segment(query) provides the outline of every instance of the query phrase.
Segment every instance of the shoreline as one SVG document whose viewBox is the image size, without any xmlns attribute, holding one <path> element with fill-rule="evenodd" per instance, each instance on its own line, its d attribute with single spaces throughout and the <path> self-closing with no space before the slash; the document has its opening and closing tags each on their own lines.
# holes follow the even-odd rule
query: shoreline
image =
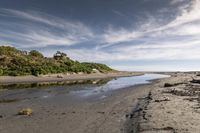
<svg viewBox="0 0 200 133">
<path fill-rule="evenodd" d="M 17 77 L 11 76 L 0 76 L 0 85 L 13 84 L 33 83 L 48 82 L 50 83 L 53 82 L 71 81 L 76 80 L 93 80 L 98 79 L 115 78 L 121 77 L 138 76 L 145 74 L 141 72 L 114 72 L 112 73 L 101 73 L 83 74 L 74 74 L 70 75 L 64 74 L 58 74 L 42 75 L 37 77 L 35 76 L 15 76 Z"/>
<path fill-rule="evenodd" d="M 151 88 L 148 95 L 146 97 L 138 99 L 138 107 L 136 107 L 137 111 L 133 111 L 131 112 L 134 118 L 128 119 L 129 123 L 126 130 L 129 131 L 135 131 L 132 133 L 164 133 L 162 132 L 171 133 L 171 132 L 176 133 L 180 132 L 183 133 L 191 133 L 195 132 L 200 131 L 200 126 L 199 128 L 200 120 L 200 93 L 199 95 L 200 87 L 200 76 L 196 73 L 185 73 L 181 72 L 179 73 L 171 73 L 171 78 L 161 79 L 155 81 L 151 84 Z M 131 126 L 136 120 L 136 126 Z"/>
<path fill-rule="evenodd" d="M 3 118 L 0 118 L 0 131 L 7 133 L 15 133 L 24 132 L 33 133 L 35 132 L 42 133 L 46 132 L 53 133 L 57 131 L 79 133 L 92 133 L 96 132 L 109 133 L 121 133 L 126 130 L 124 127 L 124 122 L 125 124 L 127 114 L 132 111 L 135 106 L 137 106 L 138 98 L 148 95 L 148 93 L 152 88 L 151 84 L 147 84 L 143 85 L 139 85 L 127 87 L 114 91 L 103 94 L 104 98 L 98 97 L 100 98 L 94 97 L 79 100 L 66 96 L 68 93 L 66 88 L 53 88 L 52 90 L 40 89 L 36 91 L 39 96 L 45 96 L 53 94 L 57 89 L 56 98 L 51 97 L 47 98 L 41 97 L 36 96 L 33 90 L 22 90 L 7 91 L 0 93 L 0 98 L 4 100 L 0 104 L 0 114 Z M 34 111 L 32 116 L 21 116 L 15 115 L 20 109 L 30 107 Z M 12 99 L 16 99 L 16 101 L 12 101 Z"/>
</svg>

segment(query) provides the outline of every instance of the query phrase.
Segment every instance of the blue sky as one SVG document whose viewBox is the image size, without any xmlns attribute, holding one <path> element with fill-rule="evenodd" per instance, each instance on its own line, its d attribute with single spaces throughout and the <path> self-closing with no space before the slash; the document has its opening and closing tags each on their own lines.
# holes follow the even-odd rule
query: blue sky
<svg viewBox="0 0 200 133">
<path fill-rule="evenodd" d="M 73 59 L 80 61 L 85 61 L 105 63 L 112 67 L 121 70 L 152 71 L 181 71 L 200 70 L 200 0 L 55 0 L 0 0 L 0 45 L 7 45 L 14 46 L 20 49 L 27 50 L 35 49 L 41 51 L 47 56 L 52 56 L 58 50 L 65 52 Z"/>
</svg>

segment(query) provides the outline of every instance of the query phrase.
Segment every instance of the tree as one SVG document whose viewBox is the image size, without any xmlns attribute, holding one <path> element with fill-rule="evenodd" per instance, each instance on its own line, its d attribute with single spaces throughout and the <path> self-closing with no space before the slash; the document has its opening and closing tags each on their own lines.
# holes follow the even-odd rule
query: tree
<svg viewBox="0 0 200 133">
<path fill-rule="evenodd" d="M 43 58 L 44 57 L 43 54 L 36 50 L 32 50 L 28 53 L 32 56 L 39 57 L 39 58 Z"/>
</svg>

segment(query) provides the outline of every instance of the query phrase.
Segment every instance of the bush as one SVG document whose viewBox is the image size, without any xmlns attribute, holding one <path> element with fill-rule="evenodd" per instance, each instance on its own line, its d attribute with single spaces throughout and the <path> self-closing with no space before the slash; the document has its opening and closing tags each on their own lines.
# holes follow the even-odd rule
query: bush
<svg viewBox="0 0 200 133">
<path fill-rule="evenodd" d="M 38 57 L 41 58 L 45 57 L 43 55 L 43 54 L 38 51 L 34 50 L 33 50 L 28 53 L 32 56 Z"/>
<path fill-rule="evenodd" d="M 39 52 L 35 50 L 30 51 L 29 54 L 25 51 L 21 51 L 11 47 L 0 46 L 0 75 L 18 76 L 21 75 L 33 75 L 37 76 L 41 74 L 60 73 L 73 72 L 77 73 L 79 72 L 90 73 L 95 69 L 99 70 L 101 72 L 107 72 L 112 71 L 112 69 L 105 65 L 96 63 L 79 63 L 81 62 L 71 60 L 66 54 L 58 51 L 54 56 L 54 58 L 44 58 L 44 56 Z"/>
<path fill-rule="evenodd" d="M 16 71 L 9 71 L 8 74 L 10 76 L 19 76 L 20 74 Z"/>
<path fill-rule="evenodd" d="M 0 76 L 4 75 L 3 74 L 3 69 L 0 68 Z"/>
<path fill-rule="evenodd" d="M 37 68 L 32 68 L 31 73 L 31 74 L 35 76 L 39 76 L 41 73 L 39 69 Z"/>
</svg>

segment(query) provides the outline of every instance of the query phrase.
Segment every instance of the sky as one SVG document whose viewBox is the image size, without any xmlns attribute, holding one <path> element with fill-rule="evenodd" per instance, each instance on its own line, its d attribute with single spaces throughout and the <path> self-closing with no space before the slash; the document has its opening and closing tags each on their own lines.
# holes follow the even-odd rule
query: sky
<svg viewBox="0 0 200 133">
<path fill-rule="evenodd" d="M 95 62 L 104 63 L 118 70 L 143 71 L 200 71 L 200 0 L 0 0 L 0 45 L 6 45 L 13 46 L 22 50 L 39 50 L 46 56 L 51 56 L 58 50 L 67 53 L 70 58 L 83 62 Z"/>
</svg>

